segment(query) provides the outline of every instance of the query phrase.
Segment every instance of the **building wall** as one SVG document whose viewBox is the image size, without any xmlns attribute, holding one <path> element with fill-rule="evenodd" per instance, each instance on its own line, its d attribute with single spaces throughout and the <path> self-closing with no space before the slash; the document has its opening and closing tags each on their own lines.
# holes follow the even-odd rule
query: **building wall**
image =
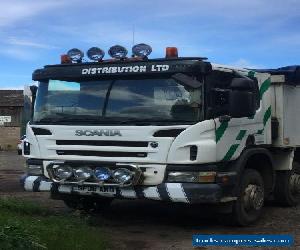
<svg viewBox="0 0 300 250">
<path fill-rule="evenodd" d="M 20 127 L 0 127 L 0 150 L 16 150 L 18 142 L 19 142 L 20 138 Z"/>
<path fill-rule="evenodd" d="M 4 126 L 7 127 L 19 127 L 21 126 L 22 118 L 22 107 L 0 107 L 0 116 L 11 116 L 11 122 L 9 123 L 5 123 Z"/>
<path fill-rule="evenodd" d="M 4 123 L 4 125 L 0 125 L 0 150 L 16 150 L 20 137 L 22 121 L 22 107 L 0 107 L 0 116 L 11 116 L 11 122 L 9 123 Z"/>
</svg>

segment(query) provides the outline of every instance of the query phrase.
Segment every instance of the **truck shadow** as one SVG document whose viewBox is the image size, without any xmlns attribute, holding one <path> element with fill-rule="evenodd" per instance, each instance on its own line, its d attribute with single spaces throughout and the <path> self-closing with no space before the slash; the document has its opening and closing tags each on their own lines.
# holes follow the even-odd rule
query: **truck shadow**
<svg viewBox="0 0 300 250">
<path fill-rule="evenodd" d="M 224 219 L 224 215 L 219 215 L 214 206 L 192 205 L 176 203 L 165 203 L 153 201 L 128 201 L 124 200 L 122 201 L 114 201 L 110 208 L 100 214 L 92 214 L 89 221 L 93 225 L 105 226 L 106 225 L 119 227 L 124 226 L 138 226 L 142 224 L 144 227 L 159 226 L 177 227 L 189 230 L 192 230 L 201 226 L 201 228 L 214 229 L 227 227 L 234 228 L 227 222 L 221 220 Z M 257 227 L 257 224 L 253 225 Z"/>
<path fill-rule="evenodd" d="M 216 213 L 212 207 L 208 206 L 195 205 L 191 206 L 186 204 L 172 203 L 166 203 L 151 201 L 114 201 L 110 208 L 102 214 L 94 214 L 88 217 L 88 224 L 96 227 L 100 227 L 117 242 L 140 242 L 149 244 L 155 240 L 155 242 L 182 242 L 190 245 L 192 234 L 280 234 L 285 233 L 290 234 L 299 229 L 300 222 L 298 218 L 299 211 L 298 207 L 291 209 L 292 208 L 273 207 L 269 204 L 264 208 L 263 213 L 259 221 L 246 227 L 241 227 L 229 225 L 221 219 L 225 217 L 218 217 Z M 296 228 L 291 228 L 291 225 L 297 225 Z M 123 248 L 127 250 L 132 248 Z M 284 214 L 286 216 L 279 216 Z"/>
</svg>

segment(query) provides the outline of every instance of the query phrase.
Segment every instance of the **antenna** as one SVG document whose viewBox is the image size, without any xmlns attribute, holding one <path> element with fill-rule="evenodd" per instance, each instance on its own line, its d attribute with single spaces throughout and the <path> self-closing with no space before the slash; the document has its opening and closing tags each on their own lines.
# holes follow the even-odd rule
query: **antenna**
<svg viewBox="0 0 300 250">
<path fill-rule="evenodd" d="M 136 45 L 135 44 L 135 25 L 133 25 L 132 36 L 132 46 Z"/>
<path fill-rule="evenodd" d="M 133 23 L 132 30 L 132 48 L 135 44 L 135 26 Z M 134 57 L 134 54 L 132 54 L 132 57 Z"/>
</svg>

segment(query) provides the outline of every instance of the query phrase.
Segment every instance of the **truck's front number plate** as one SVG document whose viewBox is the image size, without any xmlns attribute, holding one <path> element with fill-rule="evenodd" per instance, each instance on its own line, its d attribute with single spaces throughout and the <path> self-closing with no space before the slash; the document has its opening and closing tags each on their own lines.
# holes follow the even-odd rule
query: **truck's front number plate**
<svg viewBox="0 0 300 250">
<path fill-rule="evenodd" d="M 75 186 L 71 189 L 76 192 L 89 194 L 90 193 L 97 193 L 103 195 L 115 195 L 116 193 L 116 188 L 114 187 L 110 187 L 104 186 L 106 187 L 92 186 Z"/>
</svg>

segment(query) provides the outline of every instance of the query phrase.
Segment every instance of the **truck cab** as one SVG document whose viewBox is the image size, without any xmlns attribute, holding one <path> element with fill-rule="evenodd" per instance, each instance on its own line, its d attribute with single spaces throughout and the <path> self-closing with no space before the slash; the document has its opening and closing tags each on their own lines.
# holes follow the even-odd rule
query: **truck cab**
<svg viewBox="0 0 300 250">
<path fill-rule="evenodd" d="M 88 51 L 90 62 L 82 62 L 83 53 L 75 48 L 62 56 L 61 65 L 48 65 L 33 72 L 33 80 L 40 82 L 37 91 L 33 91 L 34 107 L 31 121 L 27 124 L 26 141 L 23 147 L 23 154 L 27 159 L 27 174 L 24 179 L 24 188 L 28 191 L 49 191 L 52 198 L 64 200 L 67 205 L 73 208 L 98 209 L 108 206 L 113 199 L 148 199 L 161 201 L 219 205 L 228 204 L 232 220 L 241 225 L 247 225 L 257 220 L 261 213 L 264 200 L 274 193 L 276 181 L 276 167 L 272 145 L 272 117 L 271 73 L 230 67 L 209 63 L 206 58 L 196 57 L 178 57 L 176 48 L 167 48 L 165 58 L 155 59 L 148 58 L 151 47 L 144 44 L 139 44 L 133 48 L 133 57 L 126 57 L 126 49 L 120 46 L 114 46 L 108 51 L 113 59 L 103 60 L 103 51 L 95 47 Z M 293 175 L 296 191 L 300 182 L 298 174 Z M 291 157 L 291 153 L 285 153 L 284 159 Z M 286 170 L 292 172 L 292 167 L 288 166 Z"/>
</svg>

